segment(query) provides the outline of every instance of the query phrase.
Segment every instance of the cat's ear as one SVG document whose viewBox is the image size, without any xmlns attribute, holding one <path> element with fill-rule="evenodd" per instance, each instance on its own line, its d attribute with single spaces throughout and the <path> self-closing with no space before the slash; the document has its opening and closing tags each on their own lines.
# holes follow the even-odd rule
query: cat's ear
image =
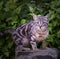
<svg viewBox="0 0 60 59">
<path fill-rule="evenodd" d="M 38 16 L 33 13 L 32 16 L 33 16 L 33 20 L 38 20 Z"/>
<path fill-rule="evenodd" d="M 48 14 L 44 16 L 46 20 L 48 20 L 50 15 Z"/>
</svg>

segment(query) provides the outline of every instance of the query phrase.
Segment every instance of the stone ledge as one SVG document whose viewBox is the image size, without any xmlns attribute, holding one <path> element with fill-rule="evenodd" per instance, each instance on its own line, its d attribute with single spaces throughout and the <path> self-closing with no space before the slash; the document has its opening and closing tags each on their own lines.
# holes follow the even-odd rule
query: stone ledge
<svg viewBox="0 0 60 59">
<path fill-rule="evenodd" d="M 44 50 L 42 50 L 42 49 L 34 51 L 33 50 L 27 51 L 20 51 L 19 50 L 18 55 L 17 54 L 15 59 L 57 59 L 57 54 L 58 56 L 57 51 L 55 48 L 48 48 Z"/>
</svg>

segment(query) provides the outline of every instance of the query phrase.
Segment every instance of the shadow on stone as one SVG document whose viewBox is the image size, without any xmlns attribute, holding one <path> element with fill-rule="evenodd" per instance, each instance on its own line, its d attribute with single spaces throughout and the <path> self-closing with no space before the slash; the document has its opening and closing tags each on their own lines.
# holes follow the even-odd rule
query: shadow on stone
<svg viewBox="0 0 60 59">
<path fill-rule="evenodd" d="M 47 55 L 45 56 L 37 56 L 31 58 L 33 59 L 55 59 L 52 57 Z"/>
</svg>

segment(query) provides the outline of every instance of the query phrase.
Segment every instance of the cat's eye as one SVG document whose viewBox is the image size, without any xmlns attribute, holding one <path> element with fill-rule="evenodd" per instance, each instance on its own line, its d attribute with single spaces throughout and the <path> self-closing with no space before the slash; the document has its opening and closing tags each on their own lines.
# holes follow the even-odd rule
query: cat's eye
<svg viewBox="0 0 60 59">
<path fill-rule="evenodd" d="M 48 23 L 47 22 L 43 22 L 44 25 L 48 25 Z"/>
<path fill-rule="evenodd" d="M 45 23 L 47 22 L 42 22 Z"/>
<path fill-rule="evenodd" d="M 39 24 L 39 22 L 36 23 Z"/>
</svg>

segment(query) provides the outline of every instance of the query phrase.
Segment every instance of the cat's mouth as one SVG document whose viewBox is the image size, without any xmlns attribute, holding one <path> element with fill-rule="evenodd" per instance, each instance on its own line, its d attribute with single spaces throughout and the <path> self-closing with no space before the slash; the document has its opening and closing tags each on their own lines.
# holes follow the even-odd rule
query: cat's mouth
<svg viewBox="0 0 60 59">
<path fill-rule="evenodd" d="M 41 38 L 45 36 L 43 35 L 40 35 L 36 37 Z"/>
<path fill-rule="evenodd" d="M 40 36 L 38 37 L 42 37 L 44 36 Z"/>
<path fill-rule="evenodd" d="M 43 33 L 38 33 L 40 37 L 41 36 L 46 35 L 46 33 L 41 32 Z"/>
</svg>

